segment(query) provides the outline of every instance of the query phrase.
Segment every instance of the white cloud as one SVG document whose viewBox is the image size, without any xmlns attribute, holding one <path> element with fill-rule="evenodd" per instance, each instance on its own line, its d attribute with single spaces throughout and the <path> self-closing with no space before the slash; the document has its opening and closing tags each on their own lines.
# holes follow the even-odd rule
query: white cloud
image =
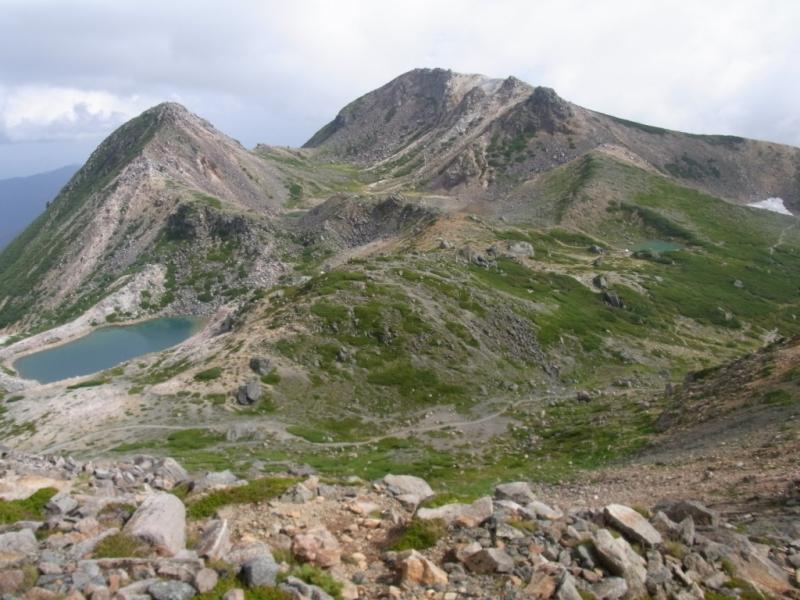
<svg viewBox="0 0 800 600">
<path fill-rule="evenodd" d="M 89 138 L 106 133 L 114 127 L 144 110 L 153 101 L 139 96 L 121 97 L 106 91 L 90 91 L 71 88 L 39 86 L 21 86 L 0 93 L 2 110 L 0 121 L 5 138 L 11 142 L 46 141 Z"/>
<path fill-rule="evenodd" d="M 97 129 L 143 104 L 175 97 L 245 143 L 300 144 L 349 101 L 415 66 L 437 66 L 501 77 L 513 74 L 533 84 L 553 86 L 563 97 L 590 108 L 656 125 L 695 132 L 736 134 L 800 145 L 800 68 L 799 3 L 792 0 L 772 0 L 767 7 L 758 0 L 654 0 L 646 3 L 629 0 L 413 0 L 372 2 L 368 0 L 258 0 L 167 2 L 160 0 L 115 1 L 3 0 L 3 17 L 0 21 L 0 82 L 11 90 L 67 90 L 87 96 L 88 118 L 76 108 L 83 100 L 62 99 L 62 92 L 45 94 L 43 115 L 22 120 L 27 123 L 46 122 L 52 113 L 52 135 L 78 135 L 81 122 Z M 32 137 L 35 126 L 18 126 L 14 135 Z M 13 118 L 0 99 L 2 122 Z M 71 109 L 50 109 L 51 103 Z"/>
</svg>

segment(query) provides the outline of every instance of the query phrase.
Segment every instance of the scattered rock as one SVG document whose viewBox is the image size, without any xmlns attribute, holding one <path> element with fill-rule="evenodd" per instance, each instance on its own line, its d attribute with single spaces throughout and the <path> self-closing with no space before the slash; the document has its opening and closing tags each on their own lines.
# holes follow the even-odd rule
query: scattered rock
<svg viewBox="0 0 800 600">
<path fill-rule="evenodd" d="M 169 580 L 167 581 L 159 581 L 152 584 L 147 588 L 147 592 L 156 600 L 187 600 L 196 595 L 195 589 L 190 585 L 181 581 Z"/>
<path fill-rule="evenodd" d="M 49 512 L 61 515 L 67 515 L 78 507 L 78 502 L 67 493 L 61 492 L 51 498 L 49 502 L 47 503 L 46 508 Z"/>
<path fill-rule="evenodd" d="M 267 552 L 245 562 L 242 566 L 240 574 L 242 580 L 246 585 L 251 587 L 262 586 L 274 586 L 279 568 L 271 554 Z"/>
<path fill-rule="evenodd" d="M 422 508 L 417 511 L 416 516 L 423 520 L 440 520 L 448 524 L 457 523 L 463 526 L 471 527 L 475 527 L 481 524 L 482 522 L 491 517 L 494 511 L 492 499 L 489 497 L 483 497 L 470 504 L 461 504 L 457 503 L 444 505 L 436 508 Z"/>
<path fill-rule="evenodd" d="M 341 557 L 341 550 L 339 542 L 328 529 L 323 526 L 318 526 L 295 536 L 292 542 L 292 553 L 301 561 L 308 562 L 320 567 L 327 568 L 339 564 Z"/>
<path fill-rule="evenodd" d="M 402 553 L 397 557 L 397 561 L 400 583 L 405 584 L 411 583 L 412 584 L 428 586 L 443 585 L 448 582 L 448 576 L 445 572 L 421 554 L 415 550 L 409 550 Z"/>
<path fill-rule="evenodd" d="M 4 562 L 11 563 L 27 558 L 34 559 L 39 555 L 39 545 L 33 532 L 29 529 L 23 529 L 19 531 L 0 534 L 0 568 Z"/>
<path fill-rule="evenodd" d="M 225 470 L 218 472 L 209 472 L 193 482 L 192 487 L 192 492 L 199 492 L 217 488 L 229 487 L 240 482 L 238 479 L 230 470 Z"/>
<path fill-rule="evenodd" d="M 602 294 L 602 298 L 605 303 L 613 307 L 618 308 L 624 308 L 625 306 L 624 302 L 620 296 L 615 291 L 606 289 Z"/>
<path fill-rule="evenodd" d="M 296 577 L 289 576 L 280 584 L 279 589 L 284 592 L 289 594 L 292 599 L 299 600 L 333 600 L 333 598 L 318 586 L 312 585 L 305 582 Z"/>
<path fill-rule="evenodd" d="M 0 570 L 0 595 L 13 595 L 22 590 L 25 579 L 25 573 L 20 569 L 9 569 L 5 570 Z"/>
<path fill-rule="evenodd" d="M 271 368 L 271 362 L 268 358 L 262 357 L 252 357 L 249 362 L 249 366 L 252 371 L 261 376 L 268 374 Z"/>
<path fill-rule="evenodd" d="M 494 497 L 499 500 L 510 500 L 519 504 L 524 505 L 534 501 L 536 498 L 527 482 L 512 482 L 497 485 L 494 489 Z"/>
<path fill-rule="evenodd" d="M 200 556 L 205 557 L 211 560 L 220 560 L 227 554 L 231 547 L 229 525 L 226 519 L 211 521 L 204 530 L 197 551 Z"/>
<path fill-rule="evenodd" d="M 234 588 L 226 592 L 223 596 L 221 600 L 245 600 L 244 590 L 240 588 Z"/>
<path fill-rule="evenodd" d="M 695 501 L 680 501 L 661 507 L 668 516 L 674 521 L 679 522 L 687 517 L 691 516 L 695 524 L 702 527 L 709 527 L 714 528 L 719 526 L 720 519 L 718 512 L 708 508 L 699 502 Z"/>
<path fill-rule="evenodd" d="M 236 400 L 241 405 L 251 405 L 256 403 L 262 397 L 262 390 L 260 381 L 256 379 L 252 379 L 245 384 L 239 387 L 236 394 Z"/>
<path fill-rule="evenodd" d="M 514 561 L 504 550 L 497 548 L 486 548 L 469 556 L 464 560 L 465 564 L 472 572 L 480 574 L 501 573 L 509 573 L 513 571 L 514 567 Z"/>
<path fill-rule="evenodd" d="M 218 575 L 215 570 L 208 568 L 201 569 L 195 574 L 193 584 L 196 590 L 200 593 L 206 593 L 211 591 L 218 584 Z"/>
<path fill-rule="evenodd" d="M 530 243 L 523 241 L 517 241 L 508 243 L 508 250 L 510 254 L 518 256 L 522 256 L 526 257 L 531 258 L 535 256 L 535 252 L 533 247 Z"/>
</svg>

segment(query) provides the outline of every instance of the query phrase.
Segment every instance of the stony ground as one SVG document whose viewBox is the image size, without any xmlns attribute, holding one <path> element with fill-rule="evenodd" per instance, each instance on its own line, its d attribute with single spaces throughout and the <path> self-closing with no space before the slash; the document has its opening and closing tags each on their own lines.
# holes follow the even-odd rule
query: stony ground
<svg viewBox="0 0 800 600">
<path fill-rule="evenodd" d="M 468 503 L 450 503 L 420 478 L 391 474 L 371 483 L 355 477 L 333 481 L 318 477 L 306 467 L 268 476 L 253 472 L 244 480 L 229 472 L 189 474 L 175 460 L 142 456 L 110 462 L 82 463 L 68 457 L 27 455 L 4 448 L 0 457 L 0 582 L 2 598 L 122 600 L 187 600 L 192 597 L 238 599 L 244 598 L 347 599 L 396 598 L 508 598 L 614 599 L 619 598 L 800 598 L 800 541 L 797 530 L 787 527 L 768 536 L 753 535 L 729 522 L 729 516 L 695 500 L 705 495 L 688 476 L 681 495 L 675 486 L 669 500 L 636 505 L 644 493 L 666 491 L 647 478 L 638 487 L 624 470 L 605 486 L 594 486 L 590 503 L 573 501 L 585 492 L 580 486 L 535 487 L 525 482 L 498 484 L 490 495 Z M 793 488 L 772 507 L 790 522 L 800 505 L 800 488 Z M 625 485 L 638 488 L 640 495 L 620 493 Z M 635 509 L 617 501 L 627 497 Z"/>
</svg>

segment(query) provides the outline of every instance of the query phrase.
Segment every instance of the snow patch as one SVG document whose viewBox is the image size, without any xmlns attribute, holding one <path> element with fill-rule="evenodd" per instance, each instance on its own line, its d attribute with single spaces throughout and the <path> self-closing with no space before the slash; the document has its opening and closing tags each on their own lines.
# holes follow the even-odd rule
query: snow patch
<svg viewBox="0 0 800 600">
<path fill-rule="evenodd" d="M 791 216 L 793 216 L 791 212 L 785 207 L 783 199 L 776 197 L 771 197 L 766 200 L 750 203 L 746 206 L 767 210 L 781 214 Z"/>
</svg>

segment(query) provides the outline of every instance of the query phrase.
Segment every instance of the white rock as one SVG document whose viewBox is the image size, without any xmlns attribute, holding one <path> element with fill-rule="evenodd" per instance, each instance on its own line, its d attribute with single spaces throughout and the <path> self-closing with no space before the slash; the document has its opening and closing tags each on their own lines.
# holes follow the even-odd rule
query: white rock
<svg viewBox="0 0 800 600">
<path fill-rule="evenodd" d="M 186 512 L 183 503 L 174 495 L 167 493 L 157 493 L 147 497 L 139 507 L 125 526 L 124 531 L 129 534 L 155 545 L 161 546 L 173 555 L 185 548 L 185 522 Z"/>
<path fill-rule="evenodd" d="M 426 481 L 418 477 L 406 475 L 396 475 L 388 474 L 383 478 L 383 482 L 386 486 L 390 494 L 410 504 L 415 498 L 417 504 L 433 496 L 434 492 Z"/>
<path fill-rule="evenodd" d="M 656 546 L 662 543 L 662 538 L 660 533 L 641 515 L 633 509 L 623 505 L 617 504 L 611 504 L 605 507 L 604 512 L 605 517 L 608 523 L 612 525 L 632 541 L 641 543 L 650 546 Z"/>
<path fill-rule="evenodd" d="M 436 508 L 422 508 L 417 511 L 416 516 L 423 520 L 441 520 L 449 525 L 454 522 L 458 522 L 466 526 L 475 527 L 493 515 L 493 503 L 491 497 L 483 497 L 470 504 L 465 504 L 457 503 L 444 505 Z"/>
</svg>

